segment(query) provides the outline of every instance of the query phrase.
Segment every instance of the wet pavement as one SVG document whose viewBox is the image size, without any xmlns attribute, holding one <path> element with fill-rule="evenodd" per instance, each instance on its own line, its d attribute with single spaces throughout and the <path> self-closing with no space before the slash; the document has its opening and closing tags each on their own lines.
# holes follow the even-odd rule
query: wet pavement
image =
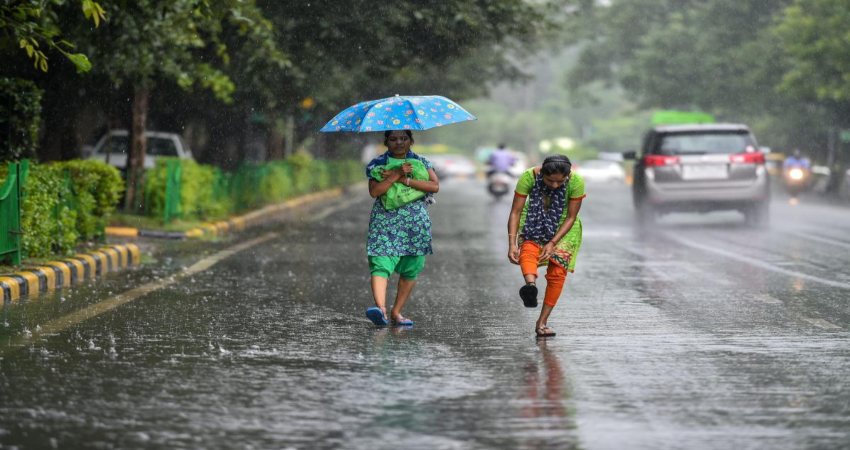
<svg viewBox="0 0 850 450">
<path fill-rule="evenodd" d="M 299 210 L 281 223 L 208 242 L 170 242 L 144 267 L 3 309 L 0 337 L 0 448 L 89 448 L 326 449 L 419 448 L 425 449 L 546 448 L 612 449 L 847 448 L 850 444 L 850 263 L 850 209 L 805 201 L 793 207 L 777 195 L 769 231 L 747 227 L 739 213 L 666 216 L 651 233 L 635 229 L 627 186 L 591 185 L 582 212 L 585 235 L 577 266 L 550 321 L 559 336 L 539 342 L 532 333 L 537 311 L 524 309 L 516 293 L 521 283 L 519 269 L 506 261 L 507 198 L 494 203 L 476 180 L 445 180 L 432 211 L 435 247 L 405 312 L 417 323 L 412 329 L 376 329 L 362 314 L 371 301 L 364 243 L 370 201 L 365 193 Z"/>
</svg>

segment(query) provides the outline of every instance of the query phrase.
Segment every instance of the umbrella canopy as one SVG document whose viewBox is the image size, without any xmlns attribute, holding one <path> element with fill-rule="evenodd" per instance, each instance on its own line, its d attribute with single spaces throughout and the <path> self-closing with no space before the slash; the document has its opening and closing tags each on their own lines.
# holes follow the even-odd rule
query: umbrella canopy
<svg viewBox="0 0 850 450">
<path fill-rule="evenodd" d="M 320 132 L 365 132 L 395 130 L 423 130 L 459 122 L 477 120 L 474 116 L 450 99 L 440 96 L 397 96 L 376 100 L 364 101 L 348 108 L 339 113 L 322 128 Z"/>
</svg>

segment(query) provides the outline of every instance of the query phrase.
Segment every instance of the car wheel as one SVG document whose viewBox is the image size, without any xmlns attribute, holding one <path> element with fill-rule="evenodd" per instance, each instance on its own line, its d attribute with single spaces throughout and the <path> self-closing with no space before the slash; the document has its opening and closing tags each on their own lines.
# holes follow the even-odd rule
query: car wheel
<svg viewBox="0 0 850 450">
<path fill-rule="evenodd" d="M 755 203 L 749 206 L 745 212 L 745 216 L 747 224 L 762 228 L 769 226 L 770 217 L 769 210 L 769 204 L 766 200 L 761 202 Z"/>
</svg>

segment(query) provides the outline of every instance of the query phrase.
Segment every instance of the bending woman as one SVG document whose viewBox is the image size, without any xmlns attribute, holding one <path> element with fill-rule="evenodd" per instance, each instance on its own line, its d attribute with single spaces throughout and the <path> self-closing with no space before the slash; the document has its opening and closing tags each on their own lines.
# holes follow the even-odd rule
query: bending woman
<svg viewBox="0 0 850 450">
<path fill-rule="evenodd" d="M 544 303 L 535 327 L 535 333 L 540 337 L 556 336 L 554 330 L 547 326 L 548 319 L 561 294 L 568 272 L 573 272 L 582 237 L 582 229 L 579 211 L 585 195 L 584 182 L 580 175 L 571 173 L 571 162 L 565 155 L 556 155 L 545 158 L 542 165 L 527 170 L 519 177 L 508 222 L 509 260 L 520 267 L 526 284 L 519 291 L 525 307 L 537 307 L 537 290 L 536 283 L 538 266 L 547 266 L 546 277 L 547 285 L 544 297 Z"/>
<path fill-rule="evenodd" d="M 426 159 L 412 152 L 410 148 L 414 141 L 410 130 L 385 131 L 385 144 L 389 150 L 371 161 L 366 167 L 370 196 L 376 199 L 372 208 L 369 225 L 367 252 L 371 277 L 371 287 L 375 306 L 367 309 L 366 316 L 377 325 L 413 325 L 413 321 L 402 316 L 402 310 L 414 287 L 418 276 L 425 264 L 425 255 L 432 254 L 431 220 L 425 206 L 431 201 L 431 194 L 439 192 L 439 181 L 431 163 Z M 428 195 L 392 209 L 386 209 L 380 198 L 396 183 L 424 192 Z M 387 318 L 386 299 L 389 279 L 394 272 L 400 274 L 395 301 Z M 428 180 L 414 177 L 413 159 L 422 164 L 427 171 Z M 376 177 L 373 171 L 377 168 L 391 166 L 396 168 L 380 171 L 380 176 Z"/>
</svg>

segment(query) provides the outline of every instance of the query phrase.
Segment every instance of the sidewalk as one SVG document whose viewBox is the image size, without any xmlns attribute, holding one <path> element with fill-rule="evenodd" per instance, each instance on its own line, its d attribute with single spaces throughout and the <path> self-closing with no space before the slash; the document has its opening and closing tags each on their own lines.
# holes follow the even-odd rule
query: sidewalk
<svg viewBox="0 0 850 450">
<path fill-rule="evenodd" d="M 35 297 L 43 293 L 124 269 L 141 263 L 141 252 L 139 246 L 134 243 L 107 245 L 100 249 L 63 258 L 43 264 L 25 267 L 11 274 L 0 274 L 0 306 L 16 302 L 27 297 Z M 310 202 L 326 200 L 338 197 L 344 192 L 343 187 L 306 195 L 262 208 L 227 220 L 207 224 L 182 232 L 172 232 L 160 230 L 148 230 L 125 227 L 106 227 L 106 236 L 127 239 L 140 238 L 189 239 L 223 235 L 273 221 L 283 212 Z"/>
</svg>

